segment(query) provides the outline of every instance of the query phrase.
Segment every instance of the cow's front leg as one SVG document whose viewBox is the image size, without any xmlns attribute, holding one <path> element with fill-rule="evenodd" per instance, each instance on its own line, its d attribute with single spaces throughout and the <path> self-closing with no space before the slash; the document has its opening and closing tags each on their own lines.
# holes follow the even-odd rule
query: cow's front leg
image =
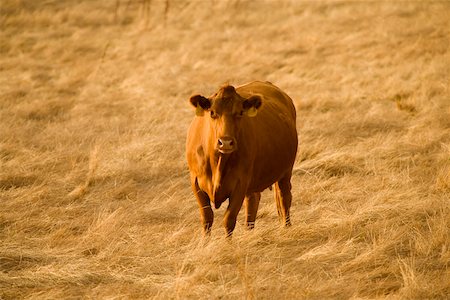
<svg viewBox="0 0 450 300">
<path fill-rule="evenodd" d="M 243 204 L 244 199 L 245 195 L 245 191 L 238 183 L 238 186 L 234 191 L 231 196 L 229 201 L 229 205 L 225 214 L 224 220 L 224 224 L 227 236 L 229 237 L 231 236 L 236 224 L 237 218 L 237 216 Z"/>
<path fill-rule="evenodd" d="M 201 221 L 203 226 L 204 232 L 205 235 L 209 235 L 210 233 L 213 222 L 214 216 L 211 206 L 210 200 L 208 194 L 203 191 L 199 188 L 198 182 L 196 178 L 193 178 L 191 184 L 192 182 L 192 188 L 195 196 L 199 205 Z"/>
</svg>

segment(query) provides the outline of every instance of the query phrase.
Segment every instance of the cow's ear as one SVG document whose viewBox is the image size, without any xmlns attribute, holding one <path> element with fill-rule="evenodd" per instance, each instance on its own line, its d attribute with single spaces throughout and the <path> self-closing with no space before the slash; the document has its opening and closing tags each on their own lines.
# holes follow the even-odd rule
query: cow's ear
<svg viewBox="0 0 450 300">
<path fill-rule="evenodd" d="M 190 97 L 189 101 L 195 108 L 196 106 L 196 115 L 199 116 L 203 116 L 204 114 L 204 110 L 208 110 L 211 106 L 211 104 L 210 100 L 200 95 L 195 95 L 191 97 Z"/>
<path fill-rule="evenodd" d="M 261 107 L 262 103 L 262 100 L 260 96 L 258 95 L 254 95 L 250 97 L 243 102 L 243 108 L 247 116 L 252 117 L 256 116 L 257 114 L 257 110 Z"/>
</svg>

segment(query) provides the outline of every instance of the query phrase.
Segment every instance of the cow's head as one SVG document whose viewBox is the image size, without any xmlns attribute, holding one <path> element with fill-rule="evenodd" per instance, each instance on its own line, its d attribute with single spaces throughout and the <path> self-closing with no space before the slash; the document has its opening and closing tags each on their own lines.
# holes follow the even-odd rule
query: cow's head
<svg viewBox="0 0 450 300">
<path fill-rule="evenodd" d="M 238 143 L 237 139 L 239 132 L 242 118 L 255 117 L 262 103 L 261 97 L 256 95 L 246 98 L 241 97 L 236 91 L 234 87 L 229 85 L 223 87 L 211 97 L 207 98 L 200 95 L 195 95 L 190 98 L 190 102 L 196 109 L 196 116 L 205 118 L 210 125 L 211 131 L 209 137 L 214 144 L 215 149 L 224 154 L 228 154 L 234 152 L 238 147 Z"/>
</svg>

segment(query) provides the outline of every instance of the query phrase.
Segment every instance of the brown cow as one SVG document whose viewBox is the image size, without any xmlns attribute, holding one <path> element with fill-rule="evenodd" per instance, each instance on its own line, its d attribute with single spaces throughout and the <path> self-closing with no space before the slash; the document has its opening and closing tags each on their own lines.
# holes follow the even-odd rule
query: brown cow
<svg viewBox="0 0 450 300">
<path fill-rule="evenodd" d="M 228 85 L 221 88 L 215 94 L 208 98 L 198 95 L 192 96 L 189 101 L 196 109 L 196 116 L 190 126 L 187 137 L 187 160 L 189 165 L 192 188 L 198 202 L 205 233 L 209 233 L 213 222 L 212 202 L 217 210 L 227 198 L 229 203 L 224 220 L 224 224 L 227 234 L 231 235 L 235 227 L 237 217 L 245 198 L 246 206 L 246 221 L 248 229 L 254 227 L 261 192 L 275 183 L 275 197 L 279 214 L 286 226 L 290 226 L 291 186 L 290 180 L 297 150 L 298 141 L 296 127 L 296 110 L 289 96 L 271 83 L 255 81 L 235 88 Z"/>
</svg>

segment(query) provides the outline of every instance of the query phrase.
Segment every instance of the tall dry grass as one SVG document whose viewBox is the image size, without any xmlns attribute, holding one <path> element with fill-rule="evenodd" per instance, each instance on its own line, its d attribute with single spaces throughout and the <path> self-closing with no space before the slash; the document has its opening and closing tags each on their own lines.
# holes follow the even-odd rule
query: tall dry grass
<svg viewBox="0 0 450 300">
<path fill-rule="evenodd" d="M 1 1 L 0 36 L 0 299 L 138 298 L 177 299 L 244 299 L 370 299 L 377 298 L 412 299 L 445 299 L 450 293 L 449 205 L 450 181 L 450 6 L 448 2 L 383 2 L 214 1 Z M 240 219 L 231 243 L 224 238 L 220 222 L 224 210 L 217 210 L 211 240 L 203 241 L 196 203 L 190 190 L 184 152 L 185 134 L 193 113 L 186 100 L 193 92 L 210 93 L 225 81 L 238 85 L 255 79 L 272 81 L 294 98 L 298 111 L 299 151 L 293 178 L 292 228 L 284 229 L 279 225 L 272 193 L 264 193 L 255 230 L 248 232 Z"/>
</svg>

